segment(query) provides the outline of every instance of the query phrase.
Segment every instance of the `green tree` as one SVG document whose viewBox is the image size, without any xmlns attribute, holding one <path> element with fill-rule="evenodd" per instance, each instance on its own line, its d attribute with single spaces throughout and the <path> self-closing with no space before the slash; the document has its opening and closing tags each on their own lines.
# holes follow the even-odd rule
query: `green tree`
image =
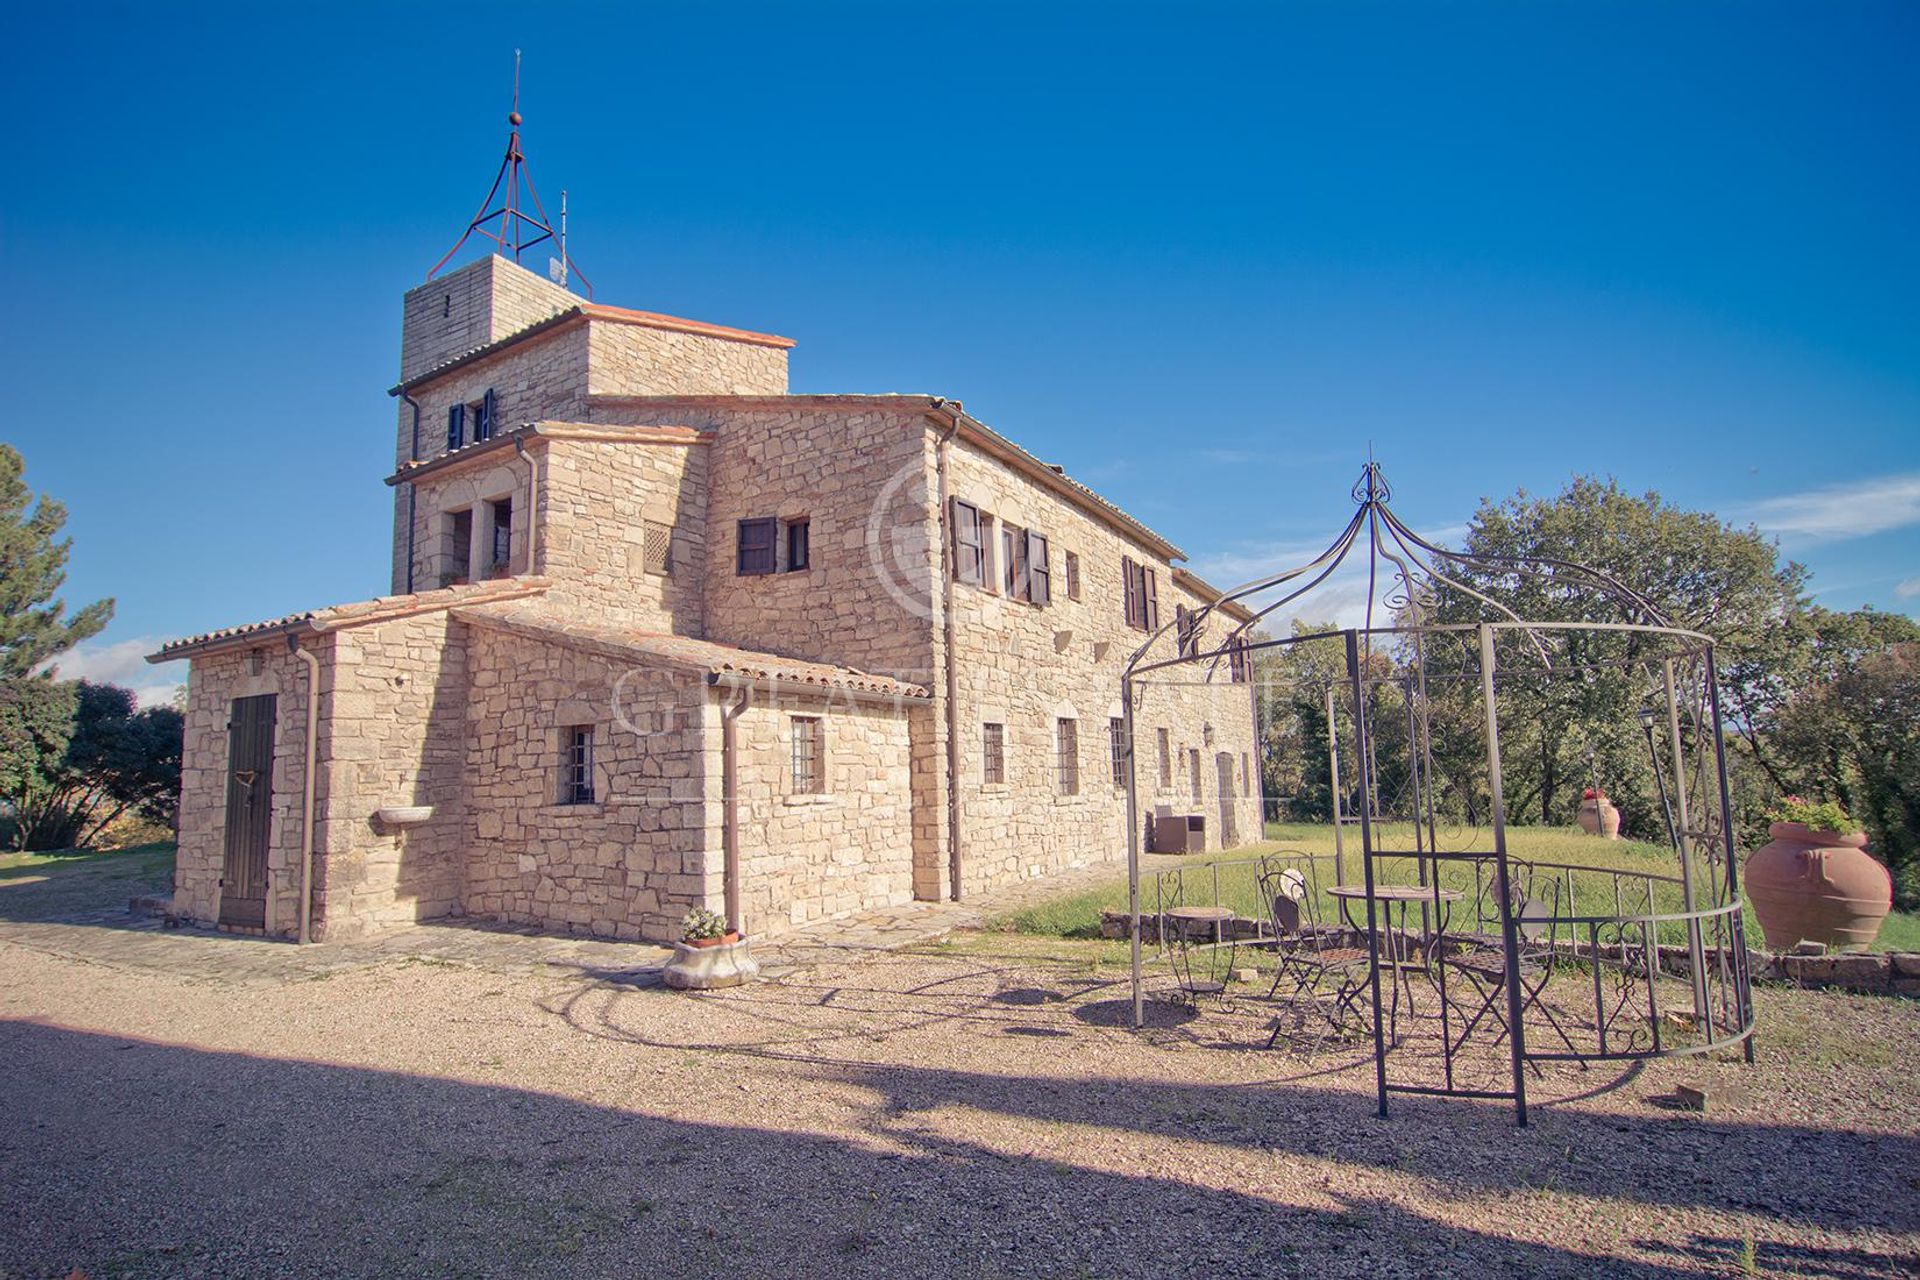
<svg viewBox="0 0 1920 1280">
<path fill-rule="evenodd" d="M 1512 574 L 1492 562 L 1461 567 L 1460 583 L 1535 621 L 1642 622 L 1638 598 L 1675 626 L 1701 631 L 1715 639 L 1726 729 L 1755 762 L 1764 757 L 1768 724 L 1802 675 L 1807 638 L 1820 634 L 1804 598 L 1805 570 L 1793 562 L 1781 563 L 1776 545 L 1758 531 L 1670 505 L 1656 493 L 1631 494 L 1611 481 L 1577 476 L 1557 495 L 1539 498 L 1522 491 L 1501 502 L 1482 501 L 1461 548 L 1470 555 L 1589 566 L 1605 579 L 1572 573 Z M 1499 705 L 1508 811 L 1517 821 L 1570 822 L 1584 788 L 1595 776 L 1622 809 L 1624 826 L 1645 836 L 1664 835 L 1644 739 L 1634 716 L 1641 706 L 1660 700 L 1659 673 L 1646 663 L 1662 651 L 1654 638 L 1629 632 L 1555 632 L 1553 669 L 1529 656 L 1526 638 L 1509 633 L 1501 642 Z M 1434 687 L 1451 720 L 1469 725 L 1463 706 L 1478 699 L 1471 656 L 1456 660 Z M 1498 615 L 1465 591 L 1442 588 L 1436 615 L 1440 621 L 1474 621 Z M 1437 768 L 1467 768 L 1475 742 L 1461 734 L 1457 762 L 1436 737 Z"/>
<path fill-rule="evenodd" d="M 70 708 L 64 745 L 55 755 L 45 753 L 53 738 L 48 737 L 33 767 L 14 776 L 7 797 L 12 813 L 11 841 L 17 849 L 50 849 L 87 846 L 122 815 L 132 810 L 161 821 L 172 820 L 180 782 L 184 718 L 178 710 L 165 706 L 136 711 L 132 693 L 124 688 L 82 681 L 46 687 L 68 694 Z"/>
<path fill-rule="evenodd" d="M 113 601 L 103 600 L 87 605 L 69 618 L 56 596 L 63 584 L 72 539 L 58 537 L 67 519 L 64 506 L 42 495 L 37 500 L 23 480 L 24 463 L 17 449 L 0 443 L 0 680 L 27 678 L 47 660 L 98 633 L 112 617 Z"/>
<path fill-rule="evenodd" d="M 1897 900 L 1904 908 L 1920 903 L 1920 643 L 1902 642 L 1858 658 L 1831 680 L 1804 690 L 1783 709 L 1774 742 L 1779 762 L 1803 794 L 1838 800 L 1869 834 L 1871 849 L 1890 867 Z"/>
</svg>

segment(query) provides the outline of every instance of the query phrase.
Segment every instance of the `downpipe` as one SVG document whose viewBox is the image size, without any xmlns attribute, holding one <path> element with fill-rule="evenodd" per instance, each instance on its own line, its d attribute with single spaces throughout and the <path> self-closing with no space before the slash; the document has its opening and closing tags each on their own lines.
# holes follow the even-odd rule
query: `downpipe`
<svg viewBox="0 0 1920 1280">
<path fill-rule="evenodd" d="M 303 945 L 311 942 L 311 928 L 318 721 L 319 709 L 320 664 L 316 656 L 300 645 L 296 636 L 288 635 L 289 652 L 305 665 L 307 686 L 302 817 L 302 838 L 300 858 L 301 882 L 297 942 Z"/>
<path fill-rule="evenodd" d="M 948 448 L 961 426 L 961 407 L 959 402 L 940 399 L 933 406 L 947 416 L 950 424 L 936 442 L 937 521 L 941 542 L 939 559 L 942 595 L 949 868 L 949 897 L 956 902 L 962 900 L 962 874 L 963 860 L 957 666 L 954 659 L 956 628 L 953 603 L 954 591 L 949 503 Z"/>
</svg>

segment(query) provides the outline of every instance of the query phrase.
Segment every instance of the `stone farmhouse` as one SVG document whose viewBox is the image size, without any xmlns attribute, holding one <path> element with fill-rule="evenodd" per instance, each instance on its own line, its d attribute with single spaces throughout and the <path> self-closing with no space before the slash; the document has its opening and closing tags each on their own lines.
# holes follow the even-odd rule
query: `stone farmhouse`
<svg viewBox="0 0 1920 1280">
<path fill-rule="evenodd" d="M 1169 622 L 1184 644 L 1217 644 L 1238 606 L 1214 610 L 1209 642 L 1187 620 L 1219 593 L 1177 565 L 1182 552 L 1139 522 L 941 397 L 788 393 L 788 338 L 588 302 L 497 255 L 469 263 L 404 295 L 390 595 L 179 640 L 151 660 L 191 659 L 174 912 L 242 931 L 334 939 L 454 915 L 607 937 L 670 940 L 690 907 L 719 909 L 754 936 L 915 899 L 951 898 L 1125 854 L 1126 822 L 1119 672 L 1128 655 Z M 1149 690 L 1135 710 L 1140 800 L 1190 821 L 1192 847 L 1216 849 L 1257 837 L 1261 818 L 1252 691 L 1240 662 L 1229 679 Z"/>
</svg>

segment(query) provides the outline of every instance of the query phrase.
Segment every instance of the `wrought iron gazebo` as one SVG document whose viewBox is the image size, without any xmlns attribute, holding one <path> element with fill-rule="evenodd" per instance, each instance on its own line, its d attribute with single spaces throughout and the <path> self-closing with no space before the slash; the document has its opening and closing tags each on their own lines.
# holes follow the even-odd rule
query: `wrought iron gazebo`
<svg viewBox="0 0 1920 1280">
<path fill-rule="evenodd" d="M 1360 877 L 1344 887 L 1352 935 L 1367 951 L 1366 984 L 1379 1115 L 1395 1093 L 1512 1100 L 1518 1124 L 1527 1123 L 1527 1076 L 1545 1064 L 1639 1059 L 1741 1048 L 1752 1061 L 1754 1024 L 1713 646 L 1710 636 L 1674 624 L 1647 600 L 1608 572 L 1556 559 L 1471 554 L 1435 545 L 1397 518 L 1379 465 L 1369 462 L 1353 490 L 1356 512 L 1323 552 L 1303 565 L 1239 586 L 1196 615 L 1160 627 L 1130 656 L 1123 673 L 1134 1026 L 1145 1022 L 1141 788 L 1133 750 L 1136 717 L 1157 686 L 1231 681 L 1259 653 L 1317 654 L 1334 756 L 1335 879 L 1347 879 L 1348 826 L 1357 827 Z M 1501 735 L 1526 708 L 1573 704 L 1645 738 L 1673 874 L 1512 855 Z M 1361 624 L 1272 637 L 1258 628 L 1266 618 L 1304 614 L 1335 573 L 1367 581 Z M 1470 949 L 1492 959 L 1482 979 L 1460 957 Z M 1417 1017 L 1409 969 L 1432 995 Z M 1531 721 L 1532 747 L 1560 747 Z M 1408 925 L 1406 902 L 1419 906 L 1419 930 Z M 1208 623 L 1225 620 L 1224 631 L 1210 641 Z M 1259 741 L 1260 697 L 1250 699 Z M 1339 757 L 1353 761 L 1342 787 Z"/>
</svg>

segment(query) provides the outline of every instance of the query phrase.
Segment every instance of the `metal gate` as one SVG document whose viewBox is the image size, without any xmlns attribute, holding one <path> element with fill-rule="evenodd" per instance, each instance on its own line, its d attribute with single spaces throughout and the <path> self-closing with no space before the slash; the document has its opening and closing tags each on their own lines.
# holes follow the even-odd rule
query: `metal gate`
<svg viewBox="0 0 1920 1280">
<path fill-rule="evenodd" d="M 270 694 L 234 699 L 229 724 L 229 765 L 225 817 L 225 851 L 219 915 L 221 923 L 254 927 L 264 927 L 277 696 Z"/>
</svg>

